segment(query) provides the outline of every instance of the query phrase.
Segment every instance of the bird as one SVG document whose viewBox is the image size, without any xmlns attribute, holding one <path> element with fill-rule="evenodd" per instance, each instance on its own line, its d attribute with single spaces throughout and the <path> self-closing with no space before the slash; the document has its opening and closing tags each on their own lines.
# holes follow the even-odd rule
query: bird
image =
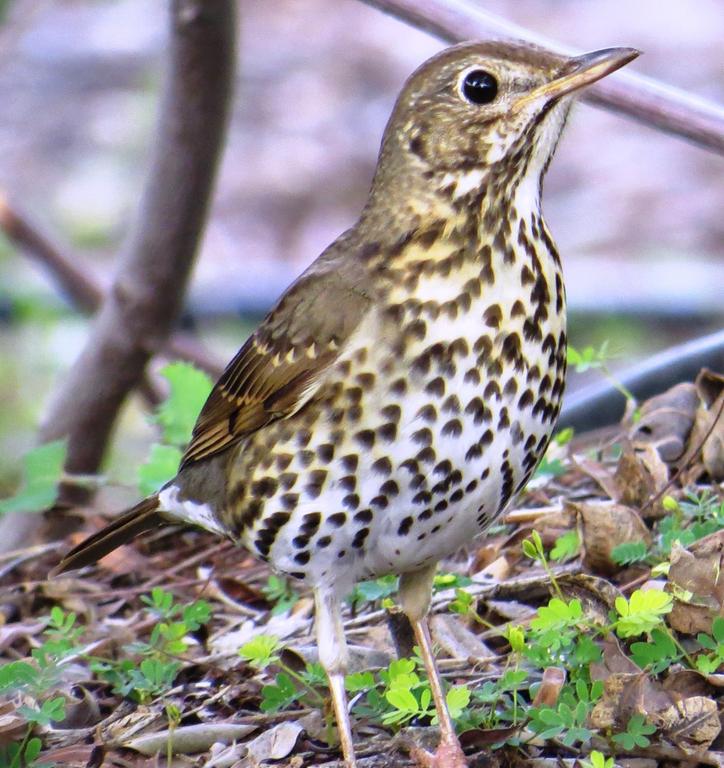
<svg viewBox="0 0 724 768">
<path fill-rule="evenodd" d="M 357 580 L 399 574 L 399 602 L 412 627 L 430 684 L 439 726 L 439 744 L 434 754 L 417 748 L 414 757 L 422 767 L 463 768 L 467 764 L 448 711 L 426 620 L 436 564 L 485 531 L 524 488 L 547 448 L 560 410 L 566 370 L 566 309 L 561 259 L 541 212 L 542 181 L 558 144 L 573 98 L 585 87 L 632 61 L 640 53 L 632 48 L 607 48 L 571 58 L 525 43 L 478 41 L 449 47 L 422 64 L 405 82 L 385 129 L 369 195 L 357 222 L 339 237 L 294 281 L 229 363 L 204 404 L 175 479 L 66 554 L 54 573 L 89 565 L 137 535 L 169 523 L 192 524 L 234 540 L 284 574 L 307 584 L 313 590 L 319 659 L 326 671 L 345 768 L 357 766 L 344 683 L 348 660 L 340 603 Z"/>
</svg>

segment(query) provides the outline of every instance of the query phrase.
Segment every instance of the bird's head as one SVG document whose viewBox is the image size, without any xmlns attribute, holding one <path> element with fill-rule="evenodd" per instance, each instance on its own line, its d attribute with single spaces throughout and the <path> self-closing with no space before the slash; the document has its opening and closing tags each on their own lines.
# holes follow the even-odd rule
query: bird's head
<svg viewBox="0 0 724 768">
<path fill-rule="evenodd" d="M 407 81 L 398 99 L 385 132 L 375 186 L 401 185 L 410 191 L 436 183 L 458 184 L 463 192 L 483 183 L 490 172 L 506 166 L 540 180 L 556 147 L 573 96 L 583 88 L 628 63 L 639 54 L 632 48 L 606 49 L 575 57 L 567 57 L 523 43 L 486 42 L 463 44 L 449 48 L 425 62 Z"/>
</svg>

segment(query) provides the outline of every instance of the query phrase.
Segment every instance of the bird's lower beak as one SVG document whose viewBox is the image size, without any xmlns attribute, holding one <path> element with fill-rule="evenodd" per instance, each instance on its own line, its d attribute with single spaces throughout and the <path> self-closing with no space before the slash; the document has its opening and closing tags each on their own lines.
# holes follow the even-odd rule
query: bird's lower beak
<svg viewBox="0 0 724 768">
<path fill-rule="evenodd" d="M 524 96 L 515 105 L 519 107 L 542 98 L 547 100 L 560 98 L 595 82 L 620 68 L 640 55 L 638 50 L 631 48 L 609 48 L 581 55 L 570 59 L 564 67 L 561 75 Z"/>
</svg>

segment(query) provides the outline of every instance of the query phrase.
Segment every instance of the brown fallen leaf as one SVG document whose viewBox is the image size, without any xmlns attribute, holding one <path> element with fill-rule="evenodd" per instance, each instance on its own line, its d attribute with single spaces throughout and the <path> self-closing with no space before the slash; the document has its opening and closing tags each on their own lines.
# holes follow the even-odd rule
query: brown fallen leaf
<svg viewBox="0 0 724 768">
<path fill-rule="evenodd" d="M 544 670 L 541 682 L 534 699 L 532 703 L 534 707 L 555 707 L 557 702 L 562 688 L 565 683 L 567 675 L 565 668 L 555 667 L 549 667 Z"/>
<path fill-rule="evenodd" d="M 25 718 L 17 714 L 17 708 L 15 703 L 9 701 L 4 703 L 0 703 L 0 748 L 22 740 L 27 729 L 27 722 Z"/>
<path fill-rule="evenodd" d="M 694 754 L 706 751 L 719 734 L 721 729 L 717 704 L 713 699 L 703 696 L 693 696 L 673 704 L 663 715 L 665 719 L 673 721 L 671 725 L 665 728 L 663 732 L 667 739 L 687 753 Z"/>
<path fill-rule="evenodd" d="M 672 547 L 668 578 L 670 591 L 674 594 L 674 606 L 667 618 L 669 625 L 676 630 L 686 634 L 695 634 L 699 632 L 711 633 L 713 619 L 724 614 L 724 575 L 722 571 L 724 564 L 724 529 L 705 537 L 684 548 L 677 544 Z"/>
<path fill-rule="evenodd" d="M 591 712 L 590 720 L 592 727 L 601 729 L 624 728 L 634 714 L 642 714 L 650 722 L 658 728 L 665 728 L 673 724 L 667 712 L 672 706 L 672 699 L 659 683 L 639 670 L 637 673 L 616 672 L 611 674 L 605 679 L 603 693 Z"/>
<path fill-rule="evenodd" d="M 724 480 L 724 419 L 721 415 L 724 401 L 724 375 L 705 369 L 700 372 L 695 383 L 701 402 L 701 406 L 697 412 L 695 424 L 690 440 L 690 448 L 694 449 L 703 441 L 701 448 L 701 460 L 708 475 L 715 483 Z"/>
<path fill-rule="evenodd" d="M 569 507 L 575 509 L 580 516 L 583 553 L 583 563 L 596 572 L 611 575 L 621 568 L 612 558 L 612 552 L 620 544 L 638 541 L 643 541 L 649 546 L 651 542 L 651 534 L 635 510 L 624 505 L 606 501 L 605 502 L 569 503 Z"/>
<path fill-rule="evenodd" d="M 682 457 L 685 451 L 688 439 L 693 427 L 699 400 L 695 385 L 688 383 L 680 383 L 661 394 L 648 399 L 639 410 L 639 419 L 629 430 L 629 437 L 634 445 L 652 444 L 666 463 L 672 464 Z"/>
<path fill-rule="evenodd" d="M 300 735 L 305 729 L 298 721 L 284 721 L 264 731 L 257 737 L 247 744 L 247 758 L 249 765 L 255 768 L 264 762 L 272 760 L 280 760 L 288 757 L 294 748 Z"/>
<path fill-rule="evenodd" d="M 430 620 L 430 627 L 434 639 L 448 657 L 455 659 L 467 659 L 474 663 L 493 659 L 497 656 L 478 636 L 465 626 L 457 616 L 447 613 L 433 615 Z"/>
<path fill-rule="evenodd" d="M 625 440 L 622 452 L 618 460 L 614 476 L 616 494 L 613 498 L 621 504 L 632 507 L 641 508 L 656 491 L 654 479 L 629 442 Z"/>
</svg>

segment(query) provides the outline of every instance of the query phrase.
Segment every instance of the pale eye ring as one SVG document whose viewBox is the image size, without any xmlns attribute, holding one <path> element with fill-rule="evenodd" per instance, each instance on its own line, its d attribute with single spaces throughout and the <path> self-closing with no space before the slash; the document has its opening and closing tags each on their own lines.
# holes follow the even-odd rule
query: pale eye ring
<svg viewBox="0 0 724 768">
<path fill-rule="evenodd" d="M 466 73 L 462 79 L 460 86 L 460 90 L 465 99 L 471 103 L 479 105 L 489 104 L 496 98 L 498 91 L 498 81 L 490 72 L 479 69 L 475 69 Z"/>
</svg>

